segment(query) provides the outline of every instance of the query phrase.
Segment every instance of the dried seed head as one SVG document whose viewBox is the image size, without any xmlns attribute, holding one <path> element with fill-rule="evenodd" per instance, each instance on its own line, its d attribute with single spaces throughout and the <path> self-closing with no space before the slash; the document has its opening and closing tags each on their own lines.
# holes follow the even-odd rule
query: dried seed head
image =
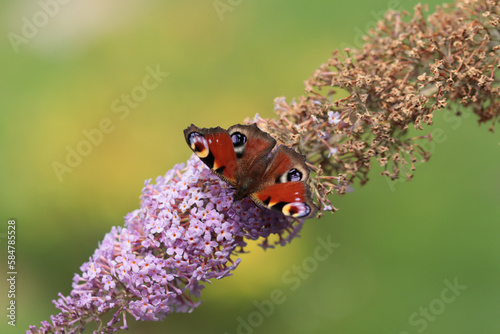
<svg viewBox="0 0 500 334">
<path fill-rule="evenodd" d="M 342 195 L 356 179 L 363 185 L 367 180 L 372 158 L 376 158 L 385 169 L 384 175 L 396 180 L 403 171 L 409 180 L 417 162 L 428 161 L 429 155 L 419 144 L 423 139 L 430 139 L 430 134 L 411 138 L 407 134 L 410 126 L 423 131 L 425 125 L 432 125 L 433 113 L 453 104 L 460 104 L 471 109 L 479 118 L 479 123 L 491 123 L 490 131 L 499 118 L 500 111 L 498 70 L 500 66 L 500 34 L 498 27 L 500 16 L 500 5 L 498 1 L 482 0 L 461 0 L 452 5 L 438 7 L 435 13 L 424 19 L 425 6 L 415 5 L 413 17 L 405 12 L 389 11 L 365 39 L 366 43 L 361 50 L 345 49 L 343 54 L 338 51 L 305 82 L 306 94 L 290 104 L 282 97 L 275 99 L 278 120 L 255 119 L 258 125 L 286 145 L 292 146 L 306 156 L 316 174 L 312 174 L 310 181 L 313 193 L 324 208 L 336 210 L 326 196 L 333 190 Z M 333 100 L 333 95 L 340 90 L 347 92 L 347 97 Z M 407 164 L 411 166 L 410 173 L 403 167 Z"/>
</svg>

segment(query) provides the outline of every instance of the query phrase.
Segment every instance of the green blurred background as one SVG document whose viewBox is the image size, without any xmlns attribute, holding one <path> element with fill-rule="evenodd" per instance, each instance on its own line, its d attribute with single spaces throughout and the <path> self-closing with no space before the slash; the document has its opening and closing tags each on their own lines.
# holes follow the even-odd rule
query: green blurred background
<svg viewBox="0 0 500 334">
<path fill-rule="evenodd" d="M 44 23 L 39 2 L 11 0 L 1 2 L 0 81 L 1 229 L 2 269 L 6 261 L 6 221 L 13 218 L 17 220 L 17 327 L 7 326 L 5 314 L 0 325 L 1 333 L 19 333 L 57 312 L 50 301 L 60 292 L 69 294 L 72 278 L 113 225 L 123 225 L 123 215 L 139 207 L 138 199 L 145 179 L 155 178 L 191 155 L 181 131 L 192 122 L 201 127 L 229 126 L 257 113 L 264 117 L 273 117 L 273 98 L 284 95 L 290 100 L 303 94 L 303 82 L 336 48 L 359 47 L 362 36 L 388 8 L 410 10 L 417 2 L 406 0 L 299 1 L 232 0 L 210 1 L 159 1 L 155 0 L 71 1 L 48 9 L 55 14 Z M 135 322 L 129 317 L 130 333 L 423 333 L 499 333 L 500 224 L 500 137 L 477 125 L 476 117 L 466 114 L 461 118 L 442 113 L 435 116 L 435 125 L 428 130 L 441 131 L 441 141 L 432 147 L 433 155 L 429 163 L 419 166 L 413 181 L 390 183 L 373 171 L 370 183 L 341 198 L 332 198 L 339 211 L 322 219 L 307 221 L 300 237 L 286 247 L 264 251 L 253 244 L 233 276 L 207 286 L 202 295 L 203 304 L 191 314 L 173 314 L 158 323 Z M 63 173 L 61 183 L 53 169 L 54 160 L 64 165 L 68 147 L 75 149 L 85 137 L 82 131 L 95 129 L 103 119 L 110 119 L 113 128 L 71 172 Z M 115 113 L 120 98 L 142 84 L 148 66 L 170 74 L 135 107 Z M 23 17 L 32 22 L 35 15 L 41 27 L 15 51 L 8 39 L 9 33 L 22 34 Z M 312 261 L 319 237 L 341 244 L 325 261 Z M 264 316 L 255 303 L 265 303 L 275 289 L 282 291 L 286 300 Z M 447 304 L 442 297 L 443 288 L 455 281 L 468 287 Z M 5 278 L 1 280 L 2 310 L 7 306 Z M 305 275 L 289 274 L 296 267 L 310 271 Z M 226 6 L 224 13 L 217 13 L 213 5 Z M 432 9 L 442 1 L 426 1 Z M 254 327 L 240 327 L 242 319 Z M 444 291 L 447 302 L 454 294 Z"/>
</svg>

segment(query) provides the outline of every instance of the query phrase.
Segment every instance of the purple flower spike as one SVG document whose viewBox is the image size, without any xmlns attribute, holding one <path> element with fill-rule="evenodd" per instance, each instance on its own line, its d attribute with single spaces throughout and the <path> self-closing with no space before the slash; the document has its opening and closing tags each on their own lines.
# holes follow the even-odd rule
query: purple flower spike
<svg viewBox="0 0 500 334">
<path fill-rule="evenodd" d="M 70 296 L 61 296 L 53 302 L 62 312 L 51 318 L 52 323 L 43 321 L 40 327 L 31 326 L 27 333 L 82 332 L 88 322 L 95 321 L 99 327 L 97 331 L 105 333 L 127 328 L 126 313 L 130 314 L 137 320 L 161 320 L 171 312 L 190 312 L 201 303 L 196 300 L 204 287 L 203 283 L 229 276 L 240 261 L 235 255 L 247 244 L 246 239 L 255 240 L 263 237 L 262 248 L 272 247 L 268 239 L 271 234 L 279 235 L 277 243 L 284 244 L 294 238 L 301 229 L 303 221 L 298 221 L 259 207 L 247 198 L 235 203 L 232 199 L 233 190 L 212 173 L 197 157 L 193 156 L 184 167 L 178 164 L 163 177 L 158 177 L 154 185 L 148 179 L 142 192 L 141 208 L 130 213 L 125 218 L 125 226 L 112 228 L 88 262 L 81 266 L 82 275 L 75 275 Z M 111 322 L 103 323 L 100 317 L 111 310 L 113 315 Z"/>
</svg>

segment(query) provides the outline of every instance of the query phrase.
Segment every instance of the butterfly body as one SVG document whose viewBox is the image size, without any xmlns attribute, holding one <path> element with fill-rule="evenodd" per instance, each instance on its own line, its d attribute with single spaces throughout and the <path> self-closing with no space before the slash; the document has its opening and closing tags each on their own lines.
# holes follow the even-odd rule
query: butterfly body
<svg viewBox="0 0 500 334">
<path fill-rule="evenodd" d="M 292 149 L 282 145 L 273 150 L 276 144 L 275 139 L 254 125 L 235 125 L 226 130 L 219 127 L 215 128 L 199 128 L 193 125 L 184 130 L 186 141 L 195 154 L 217 175 L 235 188 L 234 199 L 238 200 L 249 197 L 259 205 L 281 212 L 286 215 L 300 218 L 312 216 L 316 209 L 311 199 L 309 188 L 306 183 L 309 173 L 304 157 Z"/>
</svg>

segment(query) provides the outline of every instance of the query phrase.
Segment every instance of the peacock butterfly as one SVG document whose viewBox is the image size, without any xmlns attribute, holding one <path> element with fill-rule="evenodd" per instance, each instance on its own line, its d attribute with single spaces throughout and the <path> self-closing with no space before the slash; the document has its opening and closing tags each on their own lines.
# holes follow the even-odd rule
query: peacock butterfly
<svg viewBox="0 0 500 334">
<path fill-rule="evenodd" d="M 277 141 L 254 125 L 238 125 L 231 126 L 227 131 L 221 127 L 211 128 L 199 128 L 193 125 L 184 130 L 186 142 L 197 156 L 218 176 L 235 188 L 234 201 L 240 200 L 248 196 L 258 205 L 281 212 L 285 215 L 300 218 L 312 217 L 317 209 L 312 200 L 307 182 L 309 171 L 305 163 L 305 157 L 289 147 L 280 145 L 273 151 Z"/>
</svg>

